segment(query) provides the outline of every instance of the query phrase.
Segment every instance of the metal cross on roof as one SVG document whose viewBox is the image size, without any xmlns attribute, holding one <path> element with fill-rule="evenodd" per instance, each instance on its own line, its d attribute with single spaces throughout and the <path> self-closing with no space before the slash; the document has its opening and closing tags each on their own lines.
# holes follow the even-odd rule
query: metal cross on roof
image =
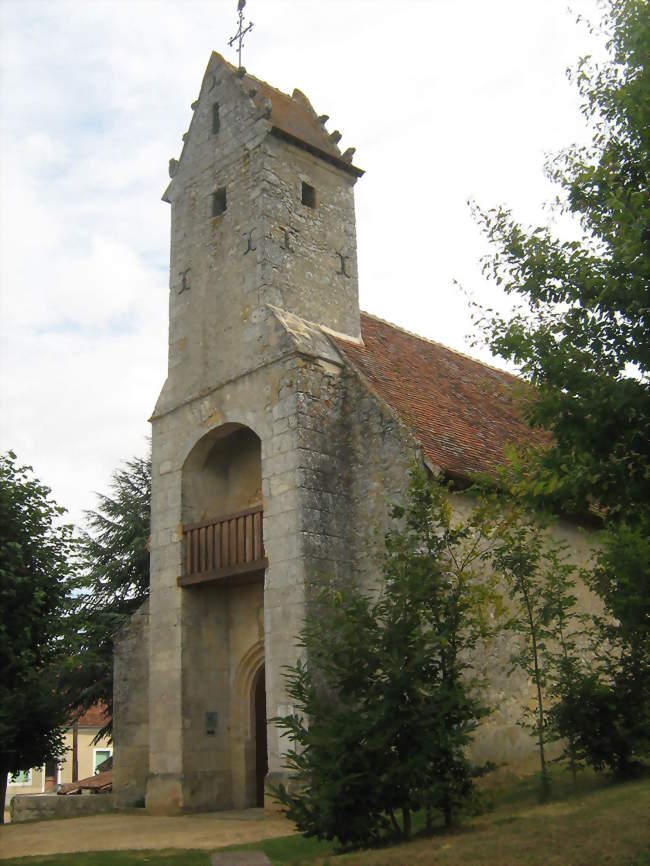
<svg viewBox="0 0 650 866">
<path fill-rule="evenodd" d="M 244 36 L 253 28 L 253 24 L 252 20 L 245 28 L 244 23 L 243 10 L 246 4 L 246 0 L 238 0 L 238 29 L 234 36 L 229 40 L 228 44 L 231 48 L 235 42 L 238 42 L 238 65 L 239 69 L 242 69 L 242 61 L 241 59 Z"/>
</svg>

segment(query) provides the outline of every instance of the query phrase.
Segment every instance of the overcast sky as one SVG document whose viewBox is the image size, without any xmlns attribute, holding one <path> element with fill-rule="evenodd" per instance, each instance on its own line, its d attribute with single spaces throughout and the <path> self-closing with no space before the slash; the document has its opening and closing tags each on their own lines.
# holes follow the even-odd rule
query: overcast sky
<svg viewBox="0 0 650 866">
<path fill-rule="evenodd" d="M 167 184 L 167 159 L 178 156 L 211 49 L 236 60 L 226 41 L 236 28 L 236 0 L 124 0 L 75 2 L 0 0 L 0 451 L 11 447 L 48 485 L 76 523 L 95 502 L 94 491 L 105 491 L 112 471 L 124 458 L 145 453 L 149 416 L 166 375 L 169 207 L 159 199 Z M 487 359 L 467 340 L 472 329 L 466 300 L 455 279 L 485 303 L 500 304 L 497 293 L 481 277 L 479 259 L 486 249 L 467 207 L 469 197 L 487 207 L 504 201 L 526 221 L 540 222 L 542 204 L 554 194 L 543 175 L 544 155 L 585 137 L 576 91 L 565 77 L 566 67 L 599 45 L 576 20 L 578 12 L 599 20 L 594 0 L 541 0 L 249 0 L 245 11 L 255 24 L 243 51 L 247 71 L 289 93 L 298 86 L 343 135 L 340 147 L 356 146 L 355 163 L 367 171 L 356 187 L 361 308 L 423 335 Z"/>
</svg>

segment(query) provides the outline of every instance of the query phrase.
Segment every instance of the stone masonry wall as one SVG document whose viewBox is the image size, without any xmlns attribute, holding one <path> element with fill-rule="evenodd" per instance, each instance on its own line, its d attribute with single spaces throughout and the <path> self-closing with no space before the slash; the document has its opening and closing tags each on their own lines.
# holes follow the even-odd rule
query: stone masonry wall
<svg viewBox="0 0 650 866">
<path fill-rule="evenodd" d="M 487 682 L 486 703 L 493 710 L 477 729 L 471 748 L 471 757 L 479 764 L 489 761 L 498 764 L 518 764 L 533 760 L 536 756 L 537 744 L 529 730 L 521 725 L 524 706 L 533 709 L 536 705 L 536 695 L 533 683 L 522 671 L 512 669 L 511 656 L 520 646 L 518 638 L 510 632 L 501 632 L 487 644 L 478 647 L 473 660 L 473 667 Z M 555 541 L 565 544 L 571 560 L 579 566 L 585 566 L 593 553 L 594 539 L 590 533 L 564 521 L 558 521 L 549 532 Z M 587 614 L 599 613 L 598 600 L 579 580 L 576 585 L 576 595 L 579 608 Z M 466 496 L 458 495 L 456 499 L 458 511 L 465 511 L 471 504 Z M 560 744 L 547 744 L 547 756 L 552 757 L 561 751 Z"/>
<path fill-rule="evenodd" d="M 241 82 L 214 55 L 206 72 L 181 155 L 164 198 L 171 203 L 171 251 L 169 310 L 169 376 L 158 403 L 158 411 L 166 411 L 252 368 L 265 359 L 261 330 L 265 314 L 260 304 L 259 279 L 260 256 L 258 217 L 263 165 L 261 143 L 268 130 L 268 122 L 245 93 Z M 224 211 L 213 216 L 214 194 L 223 189 L 226 197 Z M 217 133 L 212 130 L 213 104 L 219 104 L 220 127 Z"/>
<path fill-rule="evenodd" d="M 149 654 L 149 600 L 140 606 L 120 632 L 115 641 L 114 660 L 113 727 L 114 759 L 113 763 L 115 802 L 118 806 L 143 805 L 149 770 L 149 701 L 148 678 Z"/>
<path fill-rule="evenodd" d="M 262 233 L 261 296 L 265 302 L 279 307 L 305 319 L 355 337 L 360 333 L 355 217 L 353 188 L 356 178 L 294 146 L 271 136 L 264 143 L 263 187 L 260 201 Z M 303 181 L 315 189 L 316 208 L 303 204 L 301 198 Z"/>
<path fill-rule="evenodd" d="M 385 532 L 391 527 L 390 508 L 392 503 L 403 503 L 407 491 L 409 461 L 420 454 L 407 430 L 349 369 L 341 375 L 338 401 L 327 398 L 336 408 L 336 416 L 340 419 L 337 431 L 341 485 L 331 487 L 335 494 L 325 493 L 324 501 L 334 494 L 333 507 L 339 510 L 338 526 L 346 527 L 345 542 L 349 555 L 341 557 L 350 578 L 371 591 L 381 575 Z M 520 725 L 523 706 L 534 706 L 535 695 L 532 684 L 521 671 L 513 671 L 510 659 L 516 647 L 516 638 L 511 632 L 502 632 L 490 641 L 477 647 L 472 663 L 474 670 L 488 683 L 484 698 L 493 711 L 478 728 L 471 749 L 472 758 L 478 763 L 488 762 L 516 764 L 534 759 L 536 744 L 529 731 Z M 551 531 L 555 539 L 566 544 L 573 560 L 580 566 L 586 563 L 593 548 L 593 539 L 589 533 L 561 521 Z M 577 585 L 578 601 L 583 611 L 594 614 L 598 609 L 597 601 L 582 584 Z M 467 515 L 473 504 L 468 494 L 452 494 L 452 503 L 459 517 Z M 319 486 L 327 490 L 325 477 L 314 475 L 313 494 L 317 497 Z"/>
<path fill-rule="evenodd" d="M 55 794 L 16 795 L 12 798 L 10 808 L 11 824 L 32 821 L 40 821 L 67 818 L 82 818 L 114 811 L 116 805 L 113 795 L 100 793 L 95 795 L 85 796 L 63 796 Z"/>
<path fill-rule="evenodd" d="M 300 487 L 300 521 L 302 554 L 306 565 L 307 593 L 318 590 L 321 585 L 349 581 L 353 571 L 352 553 L 349 542 L 350 490 L 350 477 L 347 464 L 348 444 L 345 432 L 343 374 L 342 367 L 327 360 L 298 358 L 297 409 L 296 421 Z"/>
<path fill-rule="evenodd" d="M 403 502 L 408 486 L 408 472 L 410 461 L 419 457 L 419 449 L 409 432 L 390 410 L 371 393 L 352 371 L 346 371 L 344 413 L 347 420 L 347 433 L 349 442 L 347 471 L 349 475 L 354 518 L 350 523 L 352 530 L 351 544 L 358 582 L 364 587 L 372 588 L 382 571 L 385 532 L 391 527 L 390 511 L 393 504 Z"/>
</svg>

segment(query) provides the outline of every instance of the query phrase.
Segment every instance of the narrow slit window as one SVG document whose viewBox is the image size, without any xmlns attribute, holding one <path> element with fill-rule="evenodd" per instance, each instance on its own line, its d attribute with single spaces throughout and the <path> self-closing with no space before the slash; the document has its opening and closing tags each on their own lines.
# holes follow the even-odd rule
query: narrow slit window
<svg viewBox="0 0 650 866">
<path fill-rule="evenodd" d="M 215 102 L 212 107 L 212 133 L 215 134 L 219 132 L 220 128 L 220 123 L 219 104 Z"/>
<path fill-rule="evenodd" d="M 302 181 L 302 203 L 307 206 L 313 209 L 317 207 L 317 199 L 316 192 L 315 188 L 308 184 Z"/>
<path fill-rule="evenodd" d="M 212 216 L 215 217 L 224 213 L 227 209 L 226 188 L 222 187 L 212 194 Z"/>
</svg>

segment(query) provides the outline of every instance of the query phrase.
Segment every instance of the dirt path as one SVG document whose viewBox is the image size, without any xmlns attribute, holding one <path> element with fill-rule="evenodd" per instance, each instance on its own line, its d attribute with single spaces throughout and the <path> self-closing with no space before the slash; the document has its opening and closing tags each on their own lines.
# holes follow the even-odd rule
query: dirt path
<svg viewBox="0 0 650 866">
<path fill-rule="evenodd" d="M 293 827 L 286 819 L 280 817 L 266 818 L 260 808 L 238 812 L 223 812 L 171 817 L 161 817 L 132 812 L 15 824 L 0 826 L 0 858 L 85 851 L 137 849 L 215 849 L 233 844 L 256 841 L 265 838 L 288 835 L 294 832 Z"/>
</svg>

